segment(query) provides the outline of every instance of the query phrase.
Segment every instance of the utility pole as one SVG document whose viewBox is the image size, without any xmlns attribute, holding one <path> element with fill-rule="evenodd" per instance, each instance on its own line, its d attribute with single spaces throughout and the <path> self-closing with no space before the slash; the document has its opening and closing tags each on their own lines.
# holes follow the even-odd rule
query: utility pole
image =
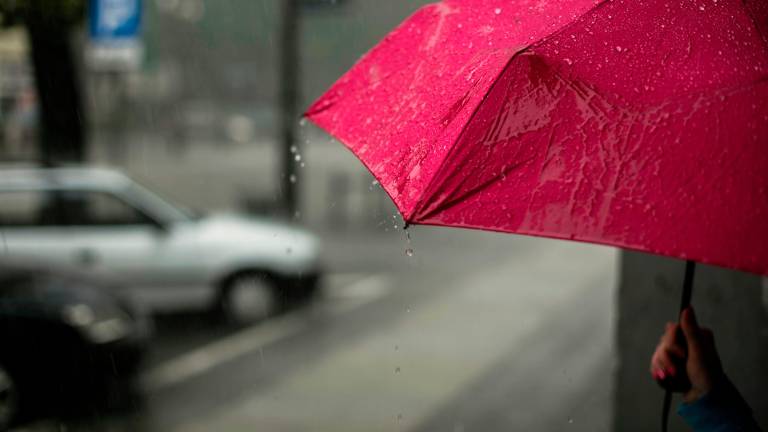
<svg viewBox="0 0 768 432">
<path fill-rule="evenodd" d="M 295 127 L 299 116 L 297 108 L 298 107 L 299 47 L 298 43 L 300 35 L 299 20 L 299 0 L 281 0 L 282 6 L 282 14 L 280 64 L 280 151 L 282 162 L 282 168 L 280 172 L 281 196 L 281 203 L 284 211 L 291 217 L 297 214 L 299 201 L 298 188 L 296 154 L 299 154 Z"/>
<path fill-rule="evenodd" d="M 31 47 L 31 56 L 37 88 L 40 111 L 39 157 L 42 164 L 48 166 L 63 162 L 84 162 L 86 154 L 85 141 L 86 118 L 82 100 L 81 89 L 76 70 L 73 47 L 71 41 L 71 24 L 45 10 L 40 3 L 33 3 L 36 7 L 31 8 L 24 16 Z"/>
</svg>

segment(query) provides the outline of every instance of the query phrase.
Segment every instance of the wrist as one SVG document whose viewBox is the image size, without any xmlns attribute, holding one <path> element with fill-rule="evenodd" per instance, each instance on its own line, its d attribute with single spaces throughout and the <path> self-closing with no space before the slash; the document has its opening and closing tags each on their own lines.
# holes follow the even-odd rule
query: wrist
<svg viewBox="0 0 768 432">
<path fill-rule="evenodd" d="M 692 404 L 697 401 L 707 393 L 709 392 L 709 389 L 692 388 L 684 393 L 682 397 L 684 403 L 688 404 Z"/>
</svg>

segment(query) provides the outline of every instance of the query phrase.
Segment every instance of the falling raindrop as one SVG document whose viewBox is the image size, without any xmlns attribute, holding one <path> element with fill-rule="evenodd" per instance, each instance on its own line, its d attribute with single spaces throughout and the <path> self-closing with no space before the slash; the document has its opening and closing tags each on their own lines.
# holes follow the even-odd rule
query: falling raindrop
<svg viewBox="0 0 768 432">
<path fill-rule="evenodd" d="M 406 227 L 405 230 L 406 237 L 406 241 L 407 245 L 406 244 L 405 254 L 409 257 L 413 257 L 414 255 L 414 251 L 412 247 L 412 242 L 410 230 Z"/>
<path fill-rule="evenodd" d="M 292 255 L 292 248 L 288 247 L 286 249 L 286 254 L 290 255 L 291 253 Z"/>
<path fill-rule="evenodd" d="M 290 152 L 294 154 L 297 152 L 297 146 L 293 145 L 290 148 Z"/>
<path fill-rule="evenodd" d="M 399 346 L 397 345 L 395 345 L 394 348 L 395 351 L 398 351 L 399 350 Z"/>
<path fill-rule="evenodd" d="M 289 177 L 289 181 L 292 183 L 296 183 L 297 179 L 296 175 L 292 174 Z"/>
<path fill-rule="evenodd" d="M 302 127 L 305 127 L 307 124 L 307 119 L 308 118 L 304 117 L 299 121 L 299 125 Z"/>
<path fill-rule="evenodd" d="M 568 421 L 569 424 L 573 424 L 574 420 L 571 418 L 569 418 Z"/>
<path fill-rule="evenodd" d="M 301 162 L 300 165 L 301 168 L 304 168 L 305 167 L 305 163 L 303 162 Z"/>
<path fill-rule="evenodd" d="M 399 374 L 401 372 L 401 368 L 399 366 L 395 368 L 394 373 Z"/>
<path fill-rule="evenodd" d="M 397 416 L 397 421 L 400 422 L 403 420 L 403 416 L 400 412 Z"/>
<path fill-rule="evenodd" d="M 296 162 L 297 162 L 301 161 L 301 155 L 297 154 L 296 154 L 294 158 Z"/>
</svg>

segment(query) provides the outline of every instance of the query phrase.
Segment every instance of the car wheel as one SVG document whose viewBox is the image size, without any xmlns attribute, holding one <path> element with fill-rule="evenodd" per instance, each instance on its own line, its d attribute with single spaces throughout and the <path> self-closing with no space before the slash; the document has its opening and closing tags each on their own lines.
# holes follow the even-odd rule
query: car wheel
<svg viewBox="0 0 768 432">
<path fill-rule="evenodd" d="M 249 272 L 236 275 L 229 279 L 223 288 L 219 306 L 226 323 L 237 325 L 247 325 L 264 319 L 276 313 L 280 305 L 275 284 L 269 276 L 259 273 L 253 273 Z"/>
<path fill-rule="evenodd" d="M 0 431 L 6 431 L 18 413 L 18 390 L 15 382 L 9 371 L 0 364 Z"/>
</svg>

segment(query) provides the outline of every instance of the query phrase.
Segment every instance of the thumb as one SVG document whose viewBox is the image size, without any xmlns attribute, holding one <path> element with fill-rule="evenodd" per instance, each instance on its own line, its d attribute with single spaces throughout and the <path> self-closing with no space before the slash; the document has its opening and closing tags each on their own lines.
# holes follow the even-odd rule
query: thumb
<svg viewBox="0 0 768 432">
<path fill-rule="evenodd" d="M 681 315 L 680 322 L 683 333 L 687 342 L 689 353 L 697 353 L 700 351 L 701 343 L 701 330 L 699 326 L 693 309 L 690 306 L 683 310 Z"/>
</svg>

